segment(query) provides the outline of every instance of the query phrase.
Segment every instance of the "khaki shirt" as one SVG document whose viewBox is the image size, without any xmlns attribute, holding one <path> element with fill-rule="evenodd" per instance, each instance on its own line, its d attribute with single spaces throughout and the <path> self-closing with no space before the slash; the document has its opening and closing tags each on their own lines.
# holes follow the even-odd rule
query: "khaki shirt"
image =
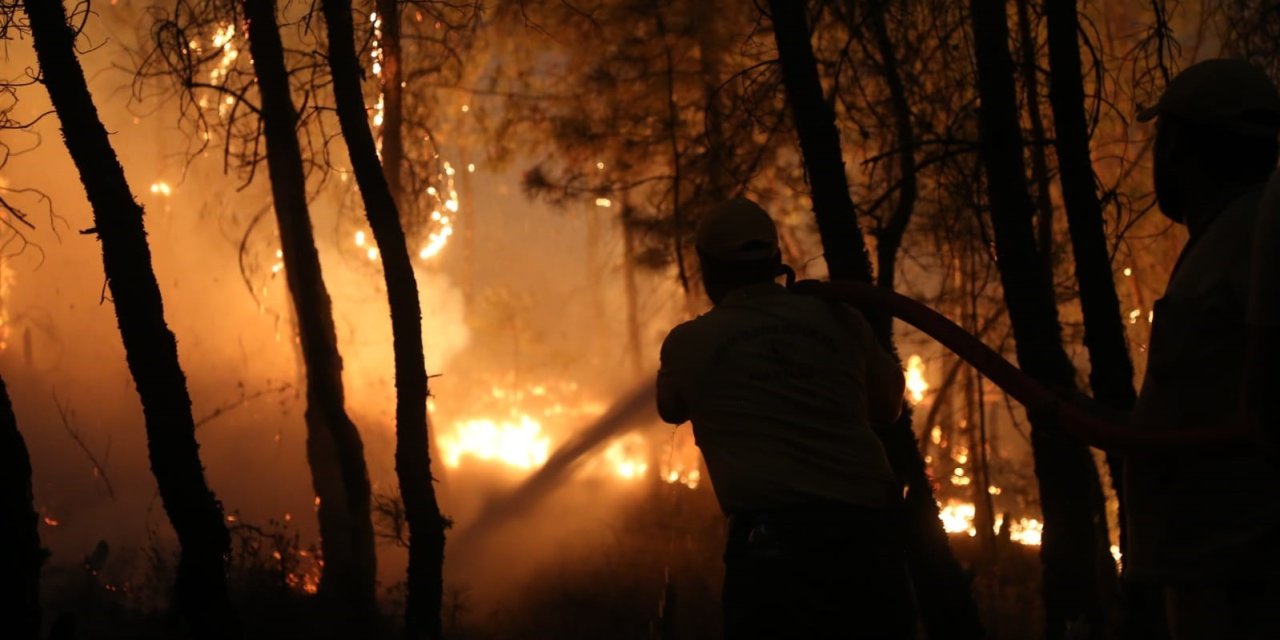
<svg viewBox="0 0 1280 640">
<path fill-rule="evenodd" d="M 823 501 L 874 507 L 886 506 L 895 489 L 888 459 L 867 418 L 867 349 L 880 349 L 864 317 L 849 308 L 840 318 L 831 304 L 817 297 L 792 294 L 773 282 L 735 290 L 710 312 L 674 328 L 663 343 L 660 374 L 688 409 L 696 441 L 703 454 L 716 496 L 726 514 Z"/>
<path fill-rule="evenodd" d="M 1134 579 L 1173 583 L 1257 576 L 1262 566 L 1272 566 L 1280 523 L 1280 484 L 1255 446 L 1239 446 L 1227 450 L 1174 452 L 1129 457 L 1125 466 L 1128 549 L 1124 569 Z M 1183 253 L 1162 299 L 1156 301 L 1146 376 L 1135 409 L 1135 423 L 1139 428 L 1170 429 L 1243 424 L 1242 387 L 1247 341 L 1246 315 L 1251 287 L 1251 256 L 1261 190 L 1260 185 L 1231 203 Z"/>
</svg>

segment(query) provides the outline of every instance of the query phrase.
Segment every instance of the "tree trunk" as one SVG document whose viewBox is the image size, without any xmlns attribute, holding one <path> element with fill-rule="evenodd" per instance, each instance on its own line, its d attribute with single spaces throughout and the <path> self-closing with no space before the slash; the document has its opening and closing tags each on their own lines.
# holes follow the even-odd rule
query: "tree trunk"
<svg viewBox="0 0 1280 640">
<path fill-rule="evenodd" d="M 1048 143 L 1039 103 L 1037 38 L 1031 20 L 1029 6 L 1030 0 L 1017 0 L 1016 5 L 1019 29 L 1019 47 L 1022 69 L 1024 96 L 1032 141 L 1030 152 L 1033 178 L 1036 186 L 1037 238 L 1044 266 L 1051 278 L 1056 262 L 1053 227 L 1054 208 L 1050 191 L 1050 181 L 1046 150 Z"/>
<path fill-rule="evenodd" d="M 868 253 L 859 228 L 848 184 L 833 111 L 824 99 L 805 13 L 807 3 L 784 0 L 769 0 L 783 78 L 812 193 L 813 206 L 831 279 L 872 282 Z M 967 580 L 953 555 L 940 520 L 937 503 L 912 429 L 911 412 L 907 410 L 897 423 L 879 432 L 897 477 L 908 486 L 903 511 L 908 561 L 924 623 L 931 637 L 977 638 L 984 634 Z M 891 347 L 891 336 L 882 333 L 881 339 Z M 876 326 L 888 327 L 884 321 Z"/>
<path fill-rule="evenodd" d="M 4 382 L 0 378 L 0 570 L 6 595 L 0 598 L 0 616 L 16 639 L 35 640 L 40 637 L 41 623 L 39 600 L 41 566 L 46 556 L 45 550 L 41 547 L 38 530 L 39 517 L 34 508 L 31 465 L 27 447 L 19 429 Z"/>
<path fill-rule="evenodd" d="M 894 211 L 887 222 L 879 232 L 877 245 L 878 285 L 889 290 L 895 290 L 896 257 L 913 213 L 918 193 L 914 127 L 911 108 L 901 76 L 896 52 L 889 34 L 885 14 L 890 4 L 888 0 L 877 0 L 869 9 L 868 22 L 880 59 L 880 69 L 890 96 L 899 160 L 899 194 Z M 890 325 L 884 331 L 892 331 Z"/>
<path fill-rule="evenodd" d="M 381 22 L 381 37 L 380 42 L 382 53 L 381 89 L 383 97 L 383 121 L 380 128 L 382 164 L 388 188 L 400 210 L 405 207 L 403 184 L 403 89 L 401 85 L 404 75 L 402 65 L 400 9 L 401 0 L 376 0 L 377 15 Z"/>
<path fill-rule="evenodd" d="M 298 116 L 290 95 L 288 74 L 276 19 L 275 0 L 244 0 L 250 50 L 259 88 L 268 167 L 285 271 L 297 321 L 307 380 L 307 452 L 317 499 L 324 563 L 320 586 L 321 596 L 332 601 L 344 624 L 367 630 L 375 614 L 375 583 L 376 559 L 370 507 L 371 489 L 359 432 L 345 411 L 342 371 L 330 301 L 323 278 L 306 199 L 306 182 L 297 135 Z"/>
<path fill-rule="evenodd" d="M 705 168 L 706 174 L 701 202 L 710 207 L 728 199 L 735 189 L 735 181 L 727 164 L 732 155 L 727 148 L 729 144 L 725 129 L 723 110 L 718 95 L 722 82 L 722 72 L 724 53 L 727 46 L 723 21 L 719 18 L 722 8 L 715 0 L 705 0 L 695 4 L 697 37 L 699 53 L 699 71 L 705 103 L 705 129 L 706 143 Z"/>
<path fill-rule="evenodd" d="M 1053 111 L 1058 163 L 1081 300 L 1085 330 L 1084 341 L 1091 363 L 1089 381 L 1095 398 L 1105 406 L 1121 411 L 1131 410 L 1136 400 L 1133 364 L 1130 355 L 1109 253 L 1102 208 L 1097 192 L 1090 150 L 1090 134 L 1085 113 L 1085 94 L 1079 44 L 1080 24 L 1075 0 L 1047 0 L 1045 6 L 1049 46 L 1050 79 L 1049 96 Z M 1122 552 L 1126 550 L 1123 521 L 1126 506 L 1122 489 L 1123 459 L 1118 454 L 1107 454 L 1112 484 L 1119 502 Z M 1145 617 L 1136 610 L 1125 619 Z M 1158 625 L 1157 616 L 1146 615 L 1150 622 Z"/>
<path fill-rule="evenodd" d="M 639 289 L 637 277 L 636 254 L 636 240 L 633 221 L 634 209 L 624 192 L 621 208 L 620 225 L 623 237 L 623 262 L 624 290 L 626 305 L 627 351 L 633 373 L 639 376 L 646 372 L 646 363 L 643 357 L 643 345 L 641 339 L 639 311 Z"/>
<path fill-rule="evenodd" d="M 165 321 L 161 293 L 152 267 L 141 207 L 135 200 L 96 109 L 75 51 L 75 33 L 68 23 L 62 1 L 25 0 L 24 4 L 43 81 L 61 123 L 64 141 L 76 167 L 94 213 L 95 230 L 102 244 L 103 263 L 129 367 L 142 403 L 151 466 L 165 510 L 182 547 L 176 578 L 176 599 L 194 637 L 223 638 L 239 635 L 224 576 L 231 545 L 221 506 L 206 484 L 198 451 L 190 398 L 178 357 L 176 341 Z"/>
<path fill-rule="evenodd" d="M 1032 220 L 1035 211 L 1028 192 L 1005 5 L 1003 0 L 971 0 L 980 105 L 979 111 L 980 155 L 986 170 L 986 185 L 996 245 L 996 258 L 1014 335 L 1019 365 L 1034 378 L 1050 387 L 1074 388 L 1075 370 L 1063 347 L 1053 286 L 1037 250 Z M 1044 592 L 1047 638 L 1063 638 L 1068 624 L 1096 638 L 1102 635 L 1104 619 L 1097 569 L 1107 553 L 1105 511 L 1097 472 L 1089 449 L 1038 418 L 1033 420 L 1031 439 L 1045 525 L 1041 555 L 1044 571 Z"/>
<path fill-rule="evenodd" d="M 412 640 L 441 638 L 441 613 L 446 522 L 441 514 L 432 482 L 427 422 L 428 383 L 422 335 L 422 319 L 415 274 L 393 194 L 379 164 L 360 85 L 360 66 L 354 46 L 351 0 L 323 0 L 322 7 L 329 34 L 329 63 L 333 79 L 337 113 L 371 229 L 380 250 L 392 321 L 396 391 L 396 467 L 409 533 L 409 553 L 404 637 Z"/>
</svg>

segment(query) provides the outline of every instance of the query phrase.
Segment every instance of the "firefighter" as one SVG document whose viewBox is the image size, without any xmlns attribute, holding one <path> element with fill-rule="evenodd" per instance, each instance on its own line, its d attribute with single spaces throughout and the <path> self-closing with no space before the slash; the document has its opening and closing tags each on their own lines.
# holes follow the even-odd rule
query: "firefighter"
<svg viewBox="0 0 1280 640">
<path fill-rule="evenodd" d="M 726 637 L 817 638 L 829 637 L 911 638 L 914 622 L 902 549 L 895 533 L 893 507 L 902 496 L 874 427 L 892 422 L 902 409 L 904 376 L 895 359 L 879 344 L 867 320 L 854 308 L 791 292 L 777 280 L 794 275 L 781 259 L 776 228 L 768 214 L 752 201 L 739 198 L 712 209 L 700 219 L 695 242 L 705 289 L 714 306 L 710 311 L 673 329 L 663 342 L 658 380 L 658 411 L 672 425 L 690 421 L 719 504 L 730 521 L 724 560 L 723 610 Z"/>
<path fill-rule="evenodd" d="M 1155 120 L 1154 186 L 1161 213 L 1187 230 L 1189 238 L 1178 259 L 1163 297 L 1155 303 L 1146 374 L 1131 420 L 1136 429 L 1177 429 L 1216 424 L 1239 425 L 1247 422 L 1242 397 L 1249 344 L 1248 323 L 1272 325 L 1280 318 L 1273 312 L 1276 280 L 1259 297 L 1269 304 L 1251 303 L 1253 253 L 1264 186 L 1277 163 L 1280 122 L 1280 92 L 1262 71 L 1241 60 L 1217 59 L 1192 65 L 1174 78 L 1156 105 L 1140 114 L 1139 121 Z M 1127 551 L 1124 561 L 1126 579 L 1160 589 L 1171 634 L 1175 639 L 1280 638 L 1280 482 L 1261 448 L 1243 443 L 1214 449 L 1130 456 L 1124 463 Z M 1262 253 L 1275 254 L 1278 246 L 1263 246 Z"/>
</svg>

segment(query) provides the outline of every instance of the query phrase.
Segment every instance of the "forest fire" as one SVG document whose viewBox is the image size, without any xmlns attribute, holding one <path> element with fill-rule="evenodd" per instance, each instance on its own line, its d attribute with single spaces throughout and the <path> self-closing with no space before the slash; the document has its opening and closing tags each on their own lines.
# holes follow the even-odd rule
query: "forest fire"
<svg viewBox="0 0 1280 640">
<path fill-rule="evenodd" d="M 1116 481 L 1153 478 L 1178 464 L 1142 466 L 1150 449 L 1212 458 L 1235 446 L 1257 400 L 1233 387 L 1271 388 L 1252 312 L 1275 286 L 1212 273 L 1209 257 L 1250 258 L 1250 279 L 1280 278 L 1263 241 L 1280 242 L 1280 188 L 1269 138 L 1280 135 L 1280 22 L 1268 3 L 944 2 L 521 1 L 412 3 L 383 0 L 71 3 L 31 0 L 0 5 L 5 74 L 0 79 L 0 484 L 0 590 L 23 594 L 0 608 L 25 637 L 196 638 L 715 638 L 770 611 L 731 611 L 730 583 L 756 570 L 734 550 L 778 535 L 784 564 L 801 540 L 832 559 L 851 555 L 802 524 L 772 528 L 799 506 L 825 517 L 890 491 L 898 519 L 869 510 L 859 516 L 896 528 L 905 560 L 863 583 L 913 582 L 877 593 L 917 613 L 916 635 L 1018 639 L 1104 633 L 1119 626 L 1111 609 L 1123 570 L 1142 574 L 1157 527 L 1129 527 L 1125 515 L 1165 519 L 1188 542 L 1245 539 L 1245 517 L 1192 518 Z M 1194 154 L 1241 184 L 1173 162 L 1155 176 L 1154 150 L 1192 155 L 1156 139 L 1180 128 L 1177 95 L 1215 97 L 1192 121 L 1226 146 Z M 1226 204 L 1213 234 L 1178 220 L 1163 181 L 1174 174 Z M 1206 310 L 1176 293 L 1188 268 L 1242 293 Z M 808 293 L 859 307 L 871 328 L 855 342 Z M 852 611 L 871 600 L 826 590 L 844 613 L 830 621 L 856 636 L 883 611 Z M 1254 482 L 1224 482 L 1240 514 L 1273 498 Z M 1207 482 L 1179 489 L 1189 511 L 1225 509 Z M 1170 91 L 1198 68 L 1214 91 Z M 1177 369 L 1192 364 L 1221 384 L 1193 387 Z M 1074 388 L 1113 409 L 1140 407 L 1134 419 L 1097 411 Z M 1201 391 L 1222 417 L 1183 410 Z M 1261 467 L 1252 448 L 1222 472 Z M 1162 297 L 1190 308 L 1153 317 Z M 792 619 L 776 637 L 810 636 Z"/>
<path fill-rule="evenodd" d="M 447 431 L 437 437 L 443 462 L 450 469 L 465 468 L 469 463 L 495 465 L 516 476 L 524 476 L 542 467 L 552 453 L 575 428 L 602 415 L 606 408 L 598 402 L 580 399 L 580 388 L 576 382 L 548 382 L 516 389 L 500 386 L 491 387 L 488 405 L 497 407 L 501 416 L 473 417 L 454 420 Z M 639 434 L 632 433 L 616 438 L 587 462 L 587 468 L 623 481 L 639 480 L 647 477 L 651 470 L 649 442 Z M 679 482 L 693 489 L 697 484 L 697 471 L 671 470 L 664 477 L 669 484 Z"/>
</svg>

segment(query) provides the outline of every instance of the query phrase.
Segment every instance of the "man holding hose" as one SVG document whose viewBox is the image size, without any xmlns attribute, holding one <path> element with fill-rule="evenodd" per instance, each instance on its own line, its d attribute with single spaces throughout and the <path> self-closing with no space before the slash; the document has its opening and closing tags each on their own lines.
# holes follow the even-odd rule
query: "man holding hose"
<svg viewBox="0 0 1280 640">
<path fill-rule="evenodd" d="M 768 214 L 753 202 L 737 198 L 708 212 L 701 221 L 695 239 L 705 288 L 714 306 L 711 311 L 672 330 L 662 347 L 658 387 L 659 412 L 664 420 L 675 425 L 690 420 L 718 499 L 731 524 L 725 555 L 724 616 L 726 637 L 834 637 L 911 638 L 913 621 L 905 565 L 894 534 L 892 508 L 902 497 L 873 426 L 893 421 L 902 407 L 904 378 L 894 358 L 879 345 L 866 319 L 852 307 L 790 292 L 776 280 L 792 273 L 781 261 L 776 229 Z"/>
<path fill-rule="evenodd" d="M 1145 379 L 1132 414 L 1112 413 L 1075 402 L 1059 403 L 1060 424 L 1082 435 L 1094 434 L 1093 444 L 1124 451 L 1127 552 L 1123 562 L 1126 579 L 1161 591 L 1169 632 L 1174 640 L 1280 638 L 1280 481 L 1272 458 L 1255 437 L 1264 422 L 1274 423 L 1274 386 L 1264 390 L 1261 383 L 1280 381 L 1274 371 L 1278 363 L 1261 361 L 1258 354 L 1277 354 L 1276 330 L 1280 328 L 1280 264 L 1273 255 L 1280 249 L 1280 183 L 1263 196 L 1280 154 L 1280 92 L 1262 71 L 1241 60 L 1213 59 L 1189 67 L 1173 79 L 1156 105 L 1140 114 L 1139 121 L 1157 120 L 1153 155 L 1156 198 L 1162 215 L 1187 228 L 1189 239 L 1178 259 L 1163 297 L 1155 303 Z"/>
</svg>

